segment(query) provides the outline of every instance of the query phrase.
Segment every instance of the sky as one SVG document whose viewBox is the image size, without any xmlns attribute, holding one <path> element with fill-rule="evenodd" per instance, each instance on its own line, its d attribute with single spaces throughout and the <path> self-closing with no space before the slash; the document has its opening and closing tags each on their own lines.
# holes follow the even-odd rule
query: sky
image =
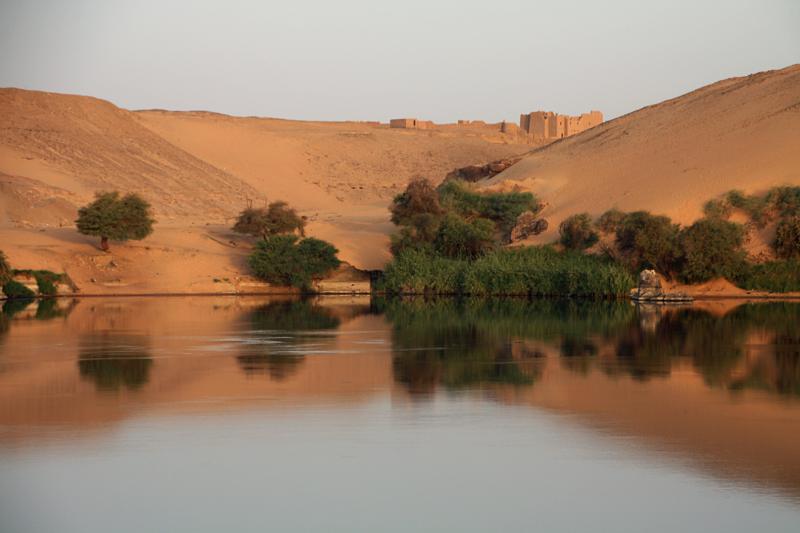
<svg viewBox="0 0 800 533">
<path fill-rule="evenodd" d="M 322 120 L 382 120 L 398 117 L 415 117 L 447 123 L 458 119 L 517 120 L 520 113 L 544 109 L 573 115 L 597 108 L 609 119 L 722 79 L 800 63 L 800 0 L 613 0 L 597 1 L 479 0 L 261 0 L 136 0 L 0 0 L 0 86 L 92 95 L 129 109 L 208 110 L 231 114 Z"/>
</svg>

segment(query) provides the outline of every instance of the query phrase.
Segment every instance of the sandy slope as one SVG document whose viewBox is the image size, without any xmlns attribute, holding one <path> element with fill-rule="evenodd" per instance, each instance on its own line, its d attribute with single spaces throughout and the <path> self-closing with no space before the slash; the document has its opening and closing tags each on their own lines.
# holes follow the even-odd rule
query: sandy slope
<svg viewBox="0 0 800 533">
<path fill-rule="evenodd" d="M 597 215 L 612 207 L 628 210 L 643 209 L 670 216 L 678 222 L 689 223 L 701 216 L 704 201 L 735 188 L 755 193 L 775 185 L 800 184 L 800 64 L 784 69 L 721 81 L 668 101 L 647 107 L 538 150 L 489 182 L 490 186 L 518 186 L 537 193 L 548 205 L 543 214 L 550 223 L 550 230 L 537 238 L 541 241 L 553 240 L 561 219 L 574 213 L 585 212 Z"/>
<path fill-rule="evenodd" d="M 225 233 L 236 213 L 248 204 L 259 205 L 278 199 L 287 201 L 309 218 L 309 233 L 333 242 L 340 249 L 342 258 L 361 268 L 380 268 L 388 259 L 388 202 L 411 178 L 419 174 L 438 180 L 454 168 L 527 152 L 531 147 L 488 128 L 445 128 L 429 131 L 390 130 L 388 126 L 353 122 L 321 123 L 259 118 L 240 118 L 205 112 L 128 111 L 96 98 L 0 88 L 0 245 L 17 267 L 45 267 L 68 272 L 84 291 L 105 293 L 124 290 L 131 292 L 218 290 L 214 279 L 246 277 L 243 257 L 247 248 L 242 239 Z M 115 272 L 109 272 L 94 246 L 94 240 L 78 235 L 72 227 L 77 207 L 89 201 L 95 191 L 106 189 L 138 192 L 152 203 L 158 220 L 155 233 L 144 242 L 113 247 Z M 237 246 L 229 259 L 230 248 L 218 243 L 236 239 Z"/>
</svg>

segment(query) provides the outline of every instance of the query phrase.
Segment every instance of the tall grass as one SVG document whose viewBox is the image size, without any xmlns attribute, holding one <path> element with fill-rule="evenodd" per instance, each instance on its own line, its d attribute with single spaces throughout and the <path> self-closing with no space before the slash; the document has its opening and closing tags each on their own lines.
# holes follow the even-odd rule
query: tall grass
<svg viewBox="0 0 800 533">
<path fill-rule="evenodd" d="M 380 288 L 389 293 L 402 294 L 439 294 L 531 296 L 574 296 L 600 298 L 625 296 L 634 285 L 634 278 L 623 267 L 600 258 L 575 252 L 561 253 L 550 247 L 528 247 L 497 250 L 473 261 L 446 259 L 412 251 L 399 255 L 387 268 Z"/>
<path fill-rule="evenodd" d="M 779 293 L 788 292 L 800 292 L 800 260 L 776 261 L 746 265 L 738 275 L 732 280 L 738 286 L 747 290 L 759 290 Z"/>
</svg>

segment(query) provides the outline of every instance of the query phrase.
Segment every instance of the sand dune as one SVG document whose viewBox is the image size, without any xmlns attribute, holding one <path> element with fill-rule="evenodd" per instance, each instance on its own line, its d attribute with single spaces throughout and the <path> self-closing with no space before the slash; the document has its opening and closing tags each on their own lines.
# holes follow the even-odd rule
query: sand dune
<svg viewBox="0 0 800 533">
<path fill-rule="evenodd" d="M 0 88 L 0 243 L 16 266 L 67 271 L 84 291 L 106 293 L 122 290 L 130 292 L 219 290 L 218 278 L 246 277 L 244 240 L 226 232 L 237 212 L 248 204 L 259 205 L 278 199 L 287 201 L 309 218 L 309 233 L 335 243 L 343 259 L 363 269 L 381 268 L 388 259 L 388 202 L 417 174 L 440 179 L 454 168 L 527 152 L 531 147 L 490 128 L 444 128 L 422 131 L 389 129 L 387 125 L 352 122 L 326 123 L 229 116 L 206 112 L 127 111 L 97 98 Z M 114 273 L 95 257 L 94 240 L 78 235 L 72 227 L 77 208 L 91 199 L 95 191 L 109 189 L 138 192 L 152 203 L 158 220 L 155 233 L 144 242 L 113 247 Z M 238 247 L 229 255 L 232 238 Z M 151 275 L 157 265 L 158 277 Z"/>
<path fill-rule="evenodd" d="M 644 108 L 538 150 L 488 182 L 488 186 L 501 187 L 517 186 L 536 193 L 548 204 L 543 213 L 550 223 L 550 231 L 537 237 L 539 241 L 553 240 L 562 218 L 583 211 L 596 215 L 614 207 L 626 210 L 646 209 L 659 214 L 665 214 L 682 223 L 690 223 L 701 215 L 704 202 L 731 189 L 758 192 L 775 185 L 800 184 L 800 64 L 784 69 L 721 81 L 676 98 Z"/>
</svg>

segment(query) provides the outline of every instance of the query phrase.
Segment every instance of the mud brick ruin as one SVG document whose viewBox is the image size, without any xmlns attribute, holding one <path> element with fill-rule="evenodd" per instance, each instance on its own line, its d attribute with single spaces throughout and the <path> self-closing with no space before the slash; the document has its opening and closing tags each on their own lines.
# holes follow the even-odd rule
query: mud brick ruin
<svg viewBox="0 0 800 533">
<path fill-rule="evenodd" d="M 536 140 L 555 140 L 573 135 L 600 124 L 603 122 L 603 114 L 599 111 L 592 111 L 576 116 L 561 115 L 552 112 L 537 111 L 520 115 L 520 130 Z"/>
</svg>

